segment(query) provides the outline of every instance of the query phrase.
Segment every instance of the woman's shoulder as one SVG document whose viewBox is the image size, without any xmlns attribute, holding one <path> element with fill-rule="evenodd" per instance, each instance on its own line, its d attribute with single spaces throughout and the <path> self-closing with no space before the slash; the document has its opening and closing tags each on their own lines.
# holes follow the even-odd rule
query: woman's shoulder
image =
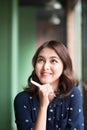
<svg viewBox="0 0 87 130">
<path fill-rule="evenodd" d="M 70 94 L 71 97 L 72 94 L 75 95 L 79 96 L 80 95 L 81 97 L 82 93 L 79 87 L 79 86 L 74 86 Z"/>
<path fill-rule="evenodd" d="M 24 91 L 20 91 L 22 92 L 17 93 L 14 99 L 14 103 L 29 102 L 29 100 L 33 98 L 33 96 L 31 96 L 28 92 Z"/>
<path fill-rule="evenodd" d="M 37 100 L 37 96 L 33 95 L 33 96 L 28 92 L 24 91 L 20 91 L 22 92 L 17 93 L 14 99 L 14 104 L 17 103 L 21 103 L 26 102 L 24 103 L 34 102 L 32 101 Z"/>
<path fill-rule="evenodd" d="M 28 97 L 29 95 L 27 92 L 23 91 L 19 92 L 18 92 L 15 97 L 15 99 L 18 99 Z"/>
<path fill-rule="evenodd" d="M 74 86 L 72 90 L 69 94 L 68 97 L 67 95 L 65 99 L 69 101 L 70 100 L 75 100 L 79 99 L 79 101 L 82 97 L 82 93 L 79 87 L 80 86 Z"/>
<path fill-rule="evenodd" d="M 64 98 L 64 100 L 66 104 L 66 106 L 70 106 L 71 104 L 71 107 L 74 103 L 74 108 L 77 104 L 77 106 L 81 105 L 82 101 L 82 93 L 79 87 L 75 86 L 75 88 L 74 86 L 70 94 Z"/>
<path fill-rule="evenodd" d="M 82 100 L 82 92 L 80 88 L 78 87 L 80 86 L 74 86 L 69 96 L 68 96 L 70 101 L 73 102 L 73 101 L 76 102 L 76 101 L 81 102 Z"/>
</svg>

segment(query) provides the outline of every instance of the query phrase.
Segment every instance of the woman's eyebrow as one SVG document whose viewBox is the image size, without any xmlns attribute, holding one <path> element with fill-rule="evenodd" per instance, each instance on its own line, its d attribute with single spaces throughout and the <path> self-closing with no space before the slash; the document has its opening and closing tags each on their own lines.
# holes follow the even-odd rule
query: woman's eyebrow
<svg viewBox="0 0 87 130">
<path fill-rule="evenodd" d="M 59 57 L 55 56 L 51 56 L 48 58 L 54 58 L 59 60 Z M 40 55 L 36 58 L 44 58 L 44 56 Z"/>
<path fill-rule="evenodd" d="M 36 58 L 43 58 L 45 57 L 40 55 Z"/>
<path fill-rule="evenodd" d="M 49 58 L 60 60 L 60 58 L 56 56 L 52 56 Z"/>
</svg>

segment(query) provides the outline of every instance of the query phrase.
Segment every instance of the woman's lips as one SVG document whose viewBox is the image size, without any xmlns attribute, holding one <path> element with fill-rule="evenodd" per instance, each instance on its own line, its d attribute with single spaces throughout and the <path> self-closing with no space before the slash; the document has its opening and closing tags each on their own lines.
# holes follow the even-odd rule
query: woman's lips
<svg viewBox="0 0 87 130">
<path fill-rule="evenodd" d="M 48 76 L 52 74 L 49 72 L 42 72 L 41 75 L 44 76 Z"/>
</svg>

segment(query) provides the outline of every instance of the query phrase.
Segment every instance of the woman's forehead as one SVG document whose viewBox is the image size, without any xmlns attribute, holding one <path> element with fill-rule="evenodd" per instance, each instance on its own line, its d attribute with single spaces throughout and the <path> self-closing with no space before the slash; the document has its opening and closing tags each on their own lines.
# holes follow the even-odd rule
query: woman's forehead
<svg viewBox="0 0 87 130">
<path fill-rule="evenodd" d="M 60 58 L 54 49 L 53 49 L 46 47 L 47 48 L 43 48 L 40 52 L 38 56 L 39 57 L 54 58 L 58 58 L 60 61 Z"/>
<path fill-rule="evenodd" d="M 47 47 L 45 48 L 43 48 L 38 55 L 42 55 L 40 54 L 47 55 L 58 55 L 55 51 L 55 50 Z"/>
</svg>

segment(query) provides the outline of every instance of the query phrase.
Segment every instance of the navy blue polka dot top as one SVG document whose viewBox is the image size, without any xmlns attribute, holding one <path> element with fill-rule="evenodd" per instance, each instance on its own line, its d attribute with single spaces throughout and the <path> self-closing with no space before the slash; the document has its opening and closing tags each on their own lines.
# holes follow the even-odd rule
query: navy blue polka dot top
<svg viewBox="0 0 87 130">
<path fill-rule="evenodd" d="M 63 98 L 55 97 L 54 99 L 49 105 L 47 111 L 47 117 L 46 130 L 84 130 L 84 120 L 83 113 L 82 100 L 82 96 L 80 91 L 78 87 L 74 87 L 71 93 L 66 97 L 62 99 Z M 39 104 L 38 96 L 30 96 L 28 92 L 22 91 L 23 92 L 18 93 L 15 98 L 14 101 L 15 120 L 17 126 L 17 130 L 33 130 L 37 115 Z"/>
</svg>

